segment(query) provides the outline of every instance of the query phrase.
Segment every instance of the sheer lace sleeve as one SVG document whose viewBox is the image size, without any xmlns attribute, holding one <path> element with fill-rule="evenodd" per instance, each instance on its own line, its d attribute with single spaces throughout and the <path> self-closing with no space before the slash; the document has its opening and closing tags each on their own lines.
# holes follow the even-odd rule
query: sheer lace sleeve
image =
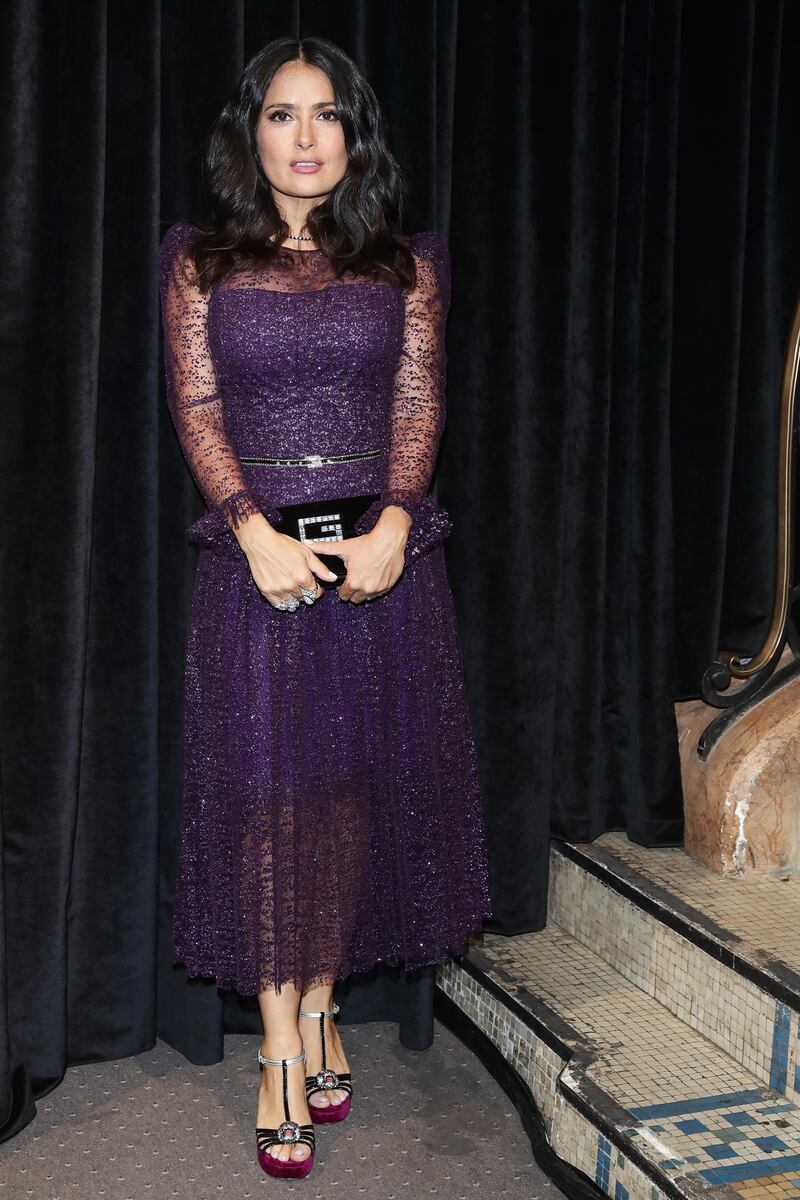
<svg viewBox="0 0 800 1200">
<path fill-rule="evenodd" d="M 445 420 L 446 353 L 445 336 L 451 289 L 451 269 L 448 249 L 440 234 L 433 231 L 415 235 L 409 242 L 417 264 L 417 284 L 405 297 L 405 322 L 402 348 L 394 380 L 390 444 L 386 486 L 376 506 L 399 505 L 415 520 L 426 497 L 431 482 Z"/>
<path fill-rule="evenodd" d="M 253 513 L 261 511 L 251 494 L 240 462 L 227 433 L 215 369 L 208 346 L 207 323 L 209 293 L 203 294 L 196 284 L 192 264 L 184 252 L 194 233 L 193 226 L 181 221 L 167 230 L 160 245 L 160 293 L 163 328 L 167 403 L 185 459 L 209 509 L 218 511 L 233 530 Z"/>
</svg>

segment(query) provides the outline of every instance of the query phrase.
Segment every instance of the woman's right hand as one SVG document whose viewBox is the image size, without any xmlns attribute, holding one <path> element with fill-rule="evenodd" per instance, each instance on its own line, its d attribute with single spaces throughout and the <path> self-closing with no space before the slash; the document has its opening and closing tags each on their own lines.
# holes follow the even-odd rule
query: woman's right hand
<svg viewBox="0 0 800 1200">
<path fill-rule="evenodd" d="M 314 576 L 331 581 L 337 578 L 313 552 L 296 539 L 275 530 L 262 514 L 253 514 L 233 532 L 248 560 L 253 580 L 261 593 L 274 607 L 291 596 L 302 602 L 301 586 L 313 590 L 316 586 L 318 593 L 317 600 L 324 592 Z"/>
</svg>

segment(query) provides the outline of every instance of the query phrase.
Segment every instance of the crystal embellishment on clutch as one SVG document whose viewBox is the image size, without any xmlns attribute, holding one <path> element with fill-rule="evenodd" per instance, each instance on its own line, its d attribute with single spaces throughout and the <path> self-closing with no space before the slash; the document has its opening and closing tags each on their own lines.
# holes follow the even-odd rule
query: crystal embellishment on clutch
<svg viewBox="0 0 800 1200">
<path fill-rule="evenodd" d="M 342 513 L 337 512 L 327 514 L 298 518 L 298 528 L 301 541 L 312 540 L 325 541 L 342 540 L 344 536 Z M 312 532 L 315 525 L 319 525 L 321 529 L 321 534 L 310 539 L 306 537 L 306 526 L 312 526 Z"/>
<path fill-rule="evenodd" d="M 319 1072 L 316 1077 L 316 1083 L 318 1087 L 327 1090 L 337 1087 L 339 1083 L 338 1075 L 332 1069 L 326 1069 Z"/>
</svg>

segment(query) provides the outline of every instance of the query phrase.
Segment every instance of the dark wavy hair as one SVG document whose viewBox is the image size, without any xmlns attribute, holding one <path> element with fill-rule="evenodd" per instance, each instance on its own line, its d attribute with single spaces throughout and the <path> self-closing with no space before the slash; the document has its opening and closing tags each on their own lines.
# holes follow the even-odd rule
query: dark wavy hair
<svg viewBox="0 0 800 1200">
<path fill-rule="evenodd" d="M 346 271 L 383 278 L 408 288 L 416 283 L 415 261 L 400 229 L 405 184 L 399 166 L 387 146 L 385 120 L 373 90 L 354 62 L 334 43 L 319 37 L 296 38 L 288 35 L 275 38 L 253 56 L 243 70 L 232 98 L 225 104 L 210 131 L 203 154 L 203 193 L 209 220 L 192 241 L 189 250 L 196 269 L 198 286 L 204 291 L 234 267 L 244 265 L 268 265 L 284 253 L 280 245 L 291 233 L 276 205 L 257 152 L 256 129 L 267 90 L 277 70 L 286 63 L 300 60 L 320 68 L 330 81 L 345 140 L 349 166 L 341 180 L 308 214 L 306 225 L 315 242 L 331 262 L 337 275 Z"/>
</svg>

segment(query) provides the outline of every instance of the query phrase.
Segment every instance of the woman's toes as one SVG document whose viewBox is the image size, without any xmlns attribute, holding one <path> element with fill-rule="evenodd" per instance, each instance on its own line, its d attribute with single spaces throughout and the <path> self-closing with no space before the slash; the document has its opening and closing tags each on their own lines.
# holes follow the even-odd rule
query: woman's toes
<svg viewBox="0 0 800 1200">
<path fill-rule="evenodd" d="M 309 1104 L 313 1104 L 315 1107 L 322 1108 L 326 1107 L 330 1104 L 328 1097 L 325 1093 L 314 1093 L 309 1099 Z"/>
<path fill-rule="evenodd" d="M 292 1155 L 296 1160 L 301 1160 L 307 1157 L 310 1151 L 306 1146 L 298 1145 L 293 1148 Z"/>
</svg>

